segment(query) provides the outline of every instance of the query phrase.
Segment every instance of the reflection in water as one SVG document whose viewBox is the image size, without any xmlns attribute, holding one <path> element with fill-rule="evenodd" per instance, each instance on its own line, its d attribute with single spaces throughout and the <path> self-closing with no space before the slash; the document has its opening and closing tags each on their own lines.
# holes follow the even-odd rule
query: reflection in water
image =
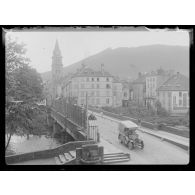
<svg viewBox="0 0 195 195">
<path fill-rule="evenodd" d="M 34 135 L 30 135 L 29 139 L 28 141 L 26 137 L 16 136 L 18 135 L 13 135 L 10 141 L 10 143 L 8 148 L 6 152 L 6 155 L 11 155 L 16 154 L 25 153 L 42 150 L 51 149 L 60 145 L 60 144 L 57 140 L 57 139 L 52 138 L 48 138 L 44 135 L 40 136 L 41 137 Z"/>
</svg>

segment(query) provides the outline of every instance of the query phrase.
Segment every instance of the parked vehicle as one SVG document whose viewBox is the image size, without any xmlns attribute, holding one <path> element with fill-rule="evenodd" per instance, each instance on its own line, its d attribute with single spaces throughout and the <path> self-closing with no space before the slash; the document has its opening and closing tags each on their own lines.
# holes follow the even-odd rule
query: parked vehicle
<svg viewBox="0 0 195 195">
<path fill-rule="evenodd" d="M 135 148 L 136 147 L 138 147 L 142 149 L 144 148 L 144 144 L 143 140 L 141 140 L 136 132 L 136 131 L 138 128 L 138 126 L 134 123 L 128 120 L 124 121 L 121 121 L 119 124 L 119 128 L 118 126 L 119 132 L 118 138 L 120 142 L 120 143 L 125 145 L 131 150 Z"/>
</svg>

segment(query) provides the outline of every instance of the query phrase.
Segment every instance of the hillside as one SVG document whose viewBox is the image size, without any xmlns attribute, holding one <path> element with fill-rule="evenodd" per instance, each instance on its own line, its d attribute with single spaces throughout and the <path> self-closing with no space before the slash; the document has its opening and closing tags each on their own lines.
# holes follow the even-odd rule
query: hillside
<svg viewBox="0 0 195 195">
<path fill-rule="evenodd" d="M 100 68 L 101 63 L 103 63 L 106 71 L 107 69 L 111 74 L 125 78 L 130 77 L 134 79 L 138 76 L 138 72 L 149 72 L 158 68 L 161 67 L 166 70 L 172 69 L 188 76 L 189 74 L 189 47 L 179 46 L 155 45 L 151 45 L 149 46 L 144 46 L 128 48 L 126 47 L 122 47 L 114 49 L 107 49 L 95 55 L 91 56 L 76 63 L 70 65 L 64 68 L 64 74 L 67 74 L 71 72 L 75 72 L 77 68 L 81 68 L 81 63 L 84 61 L 87 66 L 92 68 L 96 70 Z M 51 72 L 42 73 L 43 80 L 47 80 L 51 77 Z"/>
</svg>

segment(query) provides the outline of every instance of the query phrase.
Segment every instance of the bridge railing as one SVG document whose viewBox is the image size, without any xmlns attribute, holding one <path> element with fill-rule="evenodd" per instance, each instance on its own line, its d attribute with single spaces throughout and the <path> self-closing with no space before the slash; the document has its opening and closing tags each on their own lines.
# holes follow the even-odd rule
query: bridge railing
<svg viewBox="0 0 195 195">
<path fill-rule="evenodd" d="M 67 99 L 62 98 L 54 101 L 53 102 L 52 107 L 58 112 L 62 114 L 73 121 L 74 122 L 85 129 L 87 128 L 87 114 L 86 109 L 79 106 L 70 101 L 69 100 L 69 103 Z"/>
</svg>

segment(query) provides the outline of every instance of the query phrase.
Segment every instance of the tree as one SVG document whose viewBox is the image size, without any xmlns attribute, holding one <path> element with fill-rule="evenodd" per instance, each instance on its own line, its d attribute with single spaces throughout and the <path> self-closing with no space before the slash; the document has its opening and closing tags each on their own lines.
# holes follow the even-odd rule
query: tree
<svg viewBox="0 0 195 195">
<path fill-rule="evenodd" d="M 33 69 L 28 65 L 29 59 L 25 57 L 25 51 L 24 44 L 20 44 L 8 37 L 6 40 L 6 108 L 6 135 L 7 141 L 5 149 L 7 149 L 13 134 L 18 134 L 22 135 L 26 134 L 28 135 L 33 129 L 33 118 L 40 112 L 39 108 L 35 102 L 42 98 L 42 89 L 43 91 L 42 81 L 40 75 Z"/>
<path fill-rule="evenodd" d="M 162 116 L 168 116 L 169 115 L 167 111 L 163 108 L 159 100 L 157 100 L 155 104 L 155 106 L 157 110 L 157 115 Z"/>
</svg>

